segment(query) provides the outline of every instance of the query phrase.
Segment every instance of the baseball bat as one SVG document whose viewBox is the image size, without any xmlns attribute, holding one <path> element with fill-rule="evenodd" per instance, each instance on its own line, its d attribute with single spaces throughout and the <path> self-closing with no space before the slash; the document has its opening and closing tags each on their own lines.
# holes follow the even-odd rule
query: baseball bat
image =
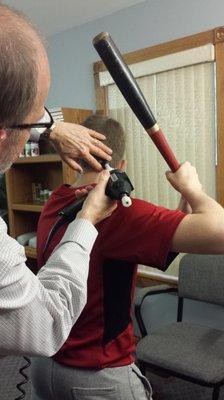
<svg viewBox="0 0 224 400">
<path fill-rule="evenodd" d="M 114 81 L 134 113 L 158 149 L 172 171 L 174 172 L 178 169 L 180 165 L 175 156 L 158 124 L 142 92 L 129 68 L 124 61 L 120 52 L 113 41 L 110 35 L 106 32 L 102 32 L 93 39 L 93 44 L 98 53 L 108 70 Z"/>
</svg>

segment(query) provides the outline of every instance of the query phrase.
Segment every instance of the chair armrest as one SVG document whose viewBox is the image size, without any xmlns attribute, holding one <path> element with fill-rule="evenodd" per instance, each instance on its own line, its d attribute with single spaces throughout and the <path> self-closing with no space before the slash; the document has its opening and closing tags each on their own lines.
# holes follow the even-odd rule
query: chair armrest
<svg viewBox="0 0 224 400">
<path fill-rule="evenodd" d="M 144 299 L 148 296 L 152 295 L 165 293 L 172 292 L 177 292 L 177 289 L 165 284 L 163 285 L 159 285 L 141 288 L 139 288 L 136 292 L 134 302 L 135 307 L 140 307 Z"/>
<path fill-rule="evenodd" d="M 168 285 L 156 285 L 158 286 L 153 286 L 149 287 L 141 288 L 136 292 L 134 303 L 134 311 L 136 320 L 140 331 L 142 336 L 143 337 L 147 335 L 147 331 L 141 314 L 141 307 L 144 300 L 147 296 L 166 293 L 173 292 L 177 292 L 177 288 L 173 288 Z"/>
</svg>

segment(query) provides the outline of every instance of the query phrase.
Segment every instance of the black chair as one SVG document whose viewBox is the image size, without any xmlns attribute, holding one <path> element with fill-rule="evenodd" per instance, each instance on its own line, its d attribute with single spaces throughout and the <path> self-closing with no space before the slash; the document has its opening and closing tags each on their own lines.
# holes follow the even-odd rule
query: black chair
<svg viewBox="0 0 224 400">
<path fill-rule="evenodd" d="M 224 383 L 224 331 L 200 325 L 194 322 L 182 320 L 184 300 L 186 298 L 219 305 L 224 307 L 224 255 L 194 255 L 187 254 L 180 260 L 178 292 L 178 299 L 177 322 L 166 325 L 149 334 L 146 329 L 142 315 L 142 304 L 146 297 L 152 295 L 169 291 L 174 291 L 175 289 L 160 286 L 156 287 L 145 288 L 137 295 L 135 303 L 135 315 L 142 337 L 137 344 L 136 355 L 143 374 L 147 369 L 162 376 L 174 376 L 203 386 L 212 387 L 213 391 L 212 400 L 218 400 L 219 396 L 220 388 Z"/>
</svg>

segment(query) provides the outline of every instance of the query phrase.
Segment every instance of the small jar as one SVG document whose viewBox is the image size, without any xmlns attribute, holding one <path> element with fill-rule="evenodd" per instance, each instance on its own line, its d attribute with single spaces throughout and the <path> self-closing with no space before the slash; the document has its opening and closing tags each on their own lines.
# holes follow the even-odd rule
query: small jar
<svg viewBox="0 0 224 400">
<path fill-rule="evenodd" d="M 47 189 L 45 189 L 43 190 L 44 194 L 44 202 L 46 202 L 48 200 L 49 196 L 48 194 L 49 190 Z"/>
<path fill-rule="evenodd" d="M 25 157 L 30 157 L 31 155 L 31 147 L 30 142 L 27 142 L 25 145 L 24 151 L 25 155 Z"/>
<path fill-rule="evenodd" d="M 43 192 L 46 192 L 42 189 L 41 191 L 40 189 L 40 203 L 44 203 L 45 201 L 45 193 Z"/>
<path fill-rule="evenodd" d="M 32 157 L 39 156 L 39 144 L 36 142 L 31 142 L 30 145 L 30 153 Z"/>
</svg>

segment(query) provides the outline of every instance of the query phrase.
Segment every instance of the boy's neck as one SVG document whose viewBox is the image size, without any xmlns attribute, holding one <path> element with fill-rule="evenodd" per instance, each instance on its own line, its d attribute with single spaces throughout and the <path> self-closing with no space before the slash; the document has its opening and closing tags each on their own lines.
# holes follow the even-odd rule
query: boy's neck
<svg viewBox="0 0 224 400">
<path fill-rule="evenodd" d="M 78 187 L 91 184 L 96 183 L 98 182 L 99 174 L 98 172 L 92 171 L 90 172 L 86 172 L 79 174 L 78 173 L 78 177 L 74 184 L 73 183 L 71 187 Z"/>
<path fill-rule="evenodd" d="M 78 172 L 78 176 L 77 179 L 71 187 L 74 188 L 86 185 L 89 185 L 98 182 L 99 176 L 100 173 L 95 171 L 89 171 L 79 174 Z M 117 169 L 125 170 L 126 165 L 126 161 L 125 160 L 121 160 L 115 167 Z"/>
</svg>

